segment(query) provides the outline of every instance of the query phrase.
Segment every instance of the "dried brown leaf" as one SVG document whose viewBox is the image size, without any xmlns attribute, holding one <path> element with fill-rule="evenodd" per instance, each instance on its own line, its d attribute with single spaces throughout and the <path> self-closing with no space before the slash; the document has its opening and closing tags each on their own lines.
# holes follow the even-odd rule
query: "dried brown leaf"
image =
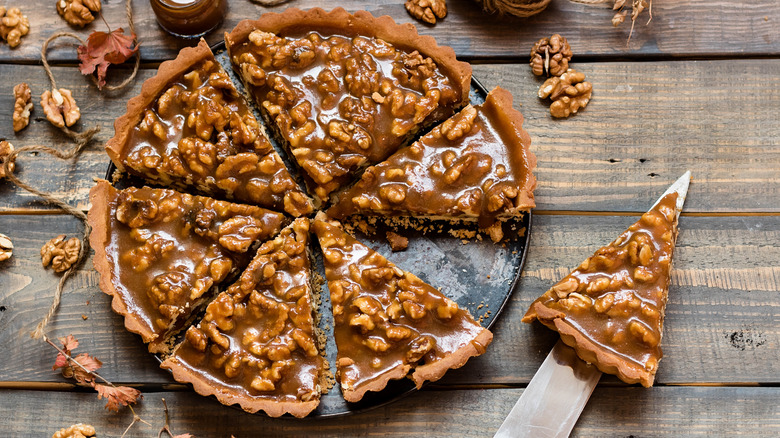
<svg viewBox="0 0 780 438">
<path fill-rule="evenodd" d="M 105 408 L 111 411 L 118 411 L 121 407 L 136 403 L 138 400 L 143 398 L 143 396 L 139 390 L 124 386 L 111 386 L 97 383 L 93 385 L 98 394 L 98 399 L 106 398 L 107 402 Z"/>
</svg>

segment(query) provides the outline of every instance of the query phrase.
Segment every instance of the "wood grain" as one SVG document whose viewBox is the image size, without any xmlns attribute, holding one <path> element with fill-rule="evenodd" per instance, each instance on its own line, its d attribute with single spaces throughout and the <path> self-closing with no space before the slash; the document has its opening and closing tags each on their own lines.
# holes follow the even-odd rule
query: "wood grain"
<svg viewBox="0 0 780 438">
<path fill-rule="evenodd" d="M 189 392 L 168 392 L 148 393 L 135 411 L 153 426 L 137 424 L 127 437 L 147 437 L 155 435 L 163 423 L 162 397 L 167 401 L 171 414 L 171 427 L 174 433 L 194 433 L 198 436 L 262 436 L 285 437 L 315 436 L 325 437 L 372 436 L 380 431 L 382 436 L 399 437 L 419 436 L 432 437 L 491 437 L 524 390 L 520 389 L 492 389 L 486 390 L 421 391 L 384 407 L 344 417 L 320 419 L 271 419 L 261 414 L 251 415 L 236 409 L 220 406 L 215 400 L 208 400 Z M 649 389 L 635 388 L 597 388 L 572 432 L 572 437 L 638 436 L 685 437 L 710 436 L 735 436 L 774 437 L 780 434 L 779 388 L 710 388 L 666 387 Z M 5 419 L 3 433 L 19 438 L 49 436 L 59 429 L 80 422 L 93 425 L 100 436 L 120 436 L 133 417 L 127 409 L 118 414 L 107 413 L 93 393 L 49 392 L 6 390 L 0 398 L 0 413 Z"/>
<path fill-rule="evenodd" d="M 682 218 L 666 320 L 663 344 L 665 356 L 656 380 L 658 385 L 695 383 L 780 384 L 780 293 L 778 288 L 780 248 L 773 244 L 780 235 L 780 217 L 770 216 L 739 218 Z M 522 385 L 528 382 L 554 343 L 557 335 L 538 324 L 524 324 L 520 320 L 531 301 L 602 245 L 610 241 L 637 218 L 629 216 L 535 216 L 531 239 L 531 246 L 522 280 L 495 328 L 495 340 L 486 354 L 469 362 L 464 368 L 452 371 L 436 385 Z M 29 334 L 47 309 L 58 277 L 40 266 L 39 248 L 50 238 L 58 234 L 74 235 L 81 229 L 77 220 L 65 216 L 0 215 L 0 231 L 10 236 L 16 247 L 13 258 L 0 267 L 0 345 L 7 358 L 0 370 L 0 382 L 64 382 L 62 378 L 50 369 L 56 354 L 51 347 L 29 338 Z M 51 325 L 51 337 L 72 334 L 82 341 L 80 351 L 89 352 L 104 361 L 104 375 L 120 382 L 163 384 L 174 383 L 170 376 L 158 369 L 156 360 L 146 352 L 139 338 L 125 331 L 120 318 L 110 310 L 109 299 L 98 289 L 98 278 L 89 261 L 66 287 L 61 309 Z M 401 266 L 406 268 L 426 279 L 424 266 Z M 475 303 L 468 308 L 476 315 L 498 309 L 477 308 Z M 605 376 L 604 383 L 617 384 L 617 379 Z"/>
<path fill-rule="evenodd" d="M 630 45 L 626 45 L 630 24 L 615 28 L 610 24 L 613 13 L 607 5 L 588 6 L 564 0 L 552 2 L 543 13 L 529 19 L 493 16 L 483 13 L 476 1 L 465 0 L 448 2 L 449 12 L 446 18 L 435 26 L 428 26 L 415 21 L 404 9 L 402 2 L 343 0 L 337 3 L 320 0 L 300 0 L 272 8 L 263 8 L 246 1 L 231 1 L 228 17 L 221 27 L 206 37 L 210 43 L 221 40 L 223 31 L 232 29 L 240 19 L 257 17 L 265 11 L 280 11 L 292 6 L 305 9 L 317 6 L 329 9 L 339 6 L 351 11 L 365 9 L 376 15 L 391 15 L 398 23 L 415 23 L 421 34 L 434 35 L 441 44 L 452 46 L 460 57 L 467 59 L 518 59 L 525 62 L 533 42 L 552 33 L 563 33 L 570 41 L 576 56 L 585 58 L 710 56 L 763 56 L 780 54 L 780 4 L 773 0 L 759 0 L 748 2 L 731 2 L 723 0 L 686 0 L 654 3 L 652 21 L 646 25 L 647 14 L 638 20 Z M 5 45 L 0 45 L 0 62 L 26 63 L 40 61 L 39 51 L 44 40 L 53 33 L 72 30 L 84 37 L 93 30 L 105 30 L 99 19 L 83 30 L 70 28 L 56 13 L 53 2 L 38 1 L 30 5 L 20 5 L 31 21 L 31 31 L 18 49 L 11 50 Z M 144 2 L 134 2 L 136 30 L 142 42 L 141 51 L 144 61 L 159 61 L 171 58 L 188 42 L 167 35 L 158 26 L 151 9 Z M 112 27 L 127 26 L 124 14 L 124 0 L 105 0 L 102 14 Z M 56 62 L 75 62 L 75 46 L 67 41 L 51 46 L 49 59 Z"/>
<path fill-rule="evenodd" d="M 766 74 L 780 69 L 780 59 L 740 61 L 670 62 L 576 64 L 594 84 L 594 96 L 588 108 L 568 120 L 552 120 L 545 103 L 535 97 L 539 82 L 524 65 L 502 64 L 474 65 L 474 74 L 489 89 L 499 84 L 509 89 L 515 97 L 515 105 L 526 117 L 525 127 L 532 136 L 532 148 L 538 157 L 537 207 L 543 210 L 624 211 L 642 212 L 664 189 L 688 168 L 693 171 L 693 181 L 685 212 L 771 212 L 780 213 L 780 131 L 780 119 L 777 115 L 780 98 L 780 76 Z M 155 74 L 153 70 L 143 70 L 133 88 L 117 95 L 101 95 L 72 68 L 55 68 L 61 86 L 72 88 L 84 114 L 80 126 L 99 124 L 103 130 L 76 164 L 49 157 L 20 157 L 19 176 L 81 208 L 87 208 L 87 196 L 94 177 L 104 177 L 108 159 L 101 146 L 113 133 L 113 119 L 124 112 L 126 101 L 138 92 L 142 80 Z M 11 130 L 11 81 L 0 84 L 0 138 L 9 138 L 17 146 L 41 143 L 69 147 L 67 141 L 44 120 L 35 121 L 16 137 Z M 49 87 L 41 67 L 0 64 L 0 77 L 26 78 L 35 95 Z M 34 196 L 12 188 L 9 183 L 0 181 L 0 210 L 41 207 Z M 35 118 L 43 116 L 36 98 Z"/>
</svg>

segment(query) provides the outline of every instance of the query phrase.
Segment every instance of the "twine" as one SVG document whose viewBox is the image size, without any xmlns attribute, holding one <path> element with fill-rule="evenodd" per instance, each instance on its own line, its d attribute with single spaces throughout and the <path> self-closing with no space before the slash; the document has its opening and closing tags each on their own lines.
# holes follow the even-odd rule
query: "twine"
<svg viewBox="0 0 780 438">
<path fill-rule="evenodd" d="M 520 17 L 529 17 L 537 14 L 541 12 L 547 7 L 551 0 L 527 1 L 529 0 L 479 0 L 482 4 L 484 10 L 490 13 L 498 12 L 500 14 L 506 13 Z"/>
</svg>

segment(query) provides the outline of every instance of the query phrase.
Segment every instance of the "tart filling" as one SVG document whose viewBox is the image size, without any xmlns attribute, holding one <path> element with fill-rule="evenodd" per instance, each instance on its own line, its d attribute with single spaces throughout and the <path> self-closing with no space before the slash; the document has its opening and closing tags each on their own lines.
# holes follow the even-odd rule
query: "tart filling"
<svg viewBox="0 0 780 438">
<path fill-rule="evenodd" d="M 582 359 L 596 365 L 602 372 L 614 374 L 627 383 L 640 383 L 646 387 L 652 386 L 662 353 L 660 345 L 663 332 L 663 322 L 668 293 L 669 277 L 677 232 L 677 193 L 670 193 L 608 246 L 603 247 L 534 302 L 522 320 L 529 323 L 536 319 L 561 334 L 562 341 L 574 348 Z"/>
<path fill-rule="evenodd" d="M 195 309 L 209 298 L 214 287 L 248 261 L 247 252 L 256 241 L 270 238 L 280 230 L 284 215 L 253 206 L 236 204 L 164 189 L 140 188 L 116 189 L 102 179 L 90 192 L 91 207 L 87 220 L 93 229 L 89 242 L 95 251 L 94 264 L 101 277 L 100 284 L 102 290 L 113 297 L 112 306 L 116 312 L 124 316 L 127 329 L 142 336 L 152 353 L 166 351 L 169 336 L 182 327 Z"/>
<path fill-rule="evenodd" d="M 406 216 L 435 218 L 478 220 L 481 228 L 489 228 L 499 220 L 518 216 L 535 206 L 533 191 L 537 182 L 532 172 L 537 160 L 529 149 L 530 137 L 522 128 L 523 116 L 512 108 L 512 95 L 500 87 L 489 93 L 484 104 L 468 107 L 436 127 L 409 147 L 400 150 L 383 162 L 367 169 L 355 185 L 337 196 L 338 200 L 327 212 L 329 216 L 339 219 L 352 215 Z"/>
<path fill-rule="evenodd" d="M 163 63 L 156 76 L 145 82 L 141 94 L 129 101 L 126 114 L 115 122 L 116 135 L 108 143 L 106 148 L 112 160 L 120 170 L 125 170 L 160 184 L 182 188 L 193 187 L 206 194 L 217 195 L 286 212 L 294 216 L 304 215 L 312 212 L 311 200 L 302 192 L 291 176 L 247 105 L 213 55 L 206 43 L 202 39 L 198 46 L 184 49 L 175 60 Z"/>
<path fill-rule="evenodd" d="M 355 171 L 383 160 L 409 141 L 419 129 L 450 116 L 457 109 L 467 103 L 471 70 L 467 64 L 456 61 L 452 50 L 439 47 L 430 39 L 418 36 L 413 28 L 397 25 L 388 17 L 376 18 L 365 12 L 352 15 L 340 8 L 328 13 L 320 9 L 305 11 L 291 9 L 280 15 L 267 13 L 259 20 L 242 22 L 225 38 L 233 66 L 252 93 L 276 133 L 302 170 L 310 190 L 322 201 L 328 200 L 329 194 L 352 180 Z"/>
<path fill-rule="evenodd" d="M 263 244 L 239 280 L 208 305 L 205 315 L 199 324 L 188 329 L 185 338 L 162 364 L 163 368 L 170 369 L 177 380 L 192 383 L 196 391 L 203 395 L 215 395 L 220 402 L 227 404 L 237 403 L 248 412 L 263 410 L 273 418 L 288 413 L 298 417 L 304 417 L 318 406 L 321 391 L 320 380 L 325 360 L 320 354 L 316 343 L 312 311 L 310 262 L 307 253 L 309 220 L 302 218 L 296 220 L 274 239 Z"/>
<path fill-rule="evenodd" d="M 359 401 L 367 391 L 378 391 L 384 388 L 389 380 L 403 378 L 414 368 L 411 377 L 419 389 L 425 381 L 438 381 L 449 369 L 462 367 L 470 357 L 481 355 L 492 340 L 492 333 L 475 322 L 469 312 L 414 275 L 399 268 L 380 255 L 344 232 L 338 224 L 316 219 L 312 226 L 322 249 L 334 320 L 334 332 L 337 349 L 337 371 L 344 398 L 351 402 Z"/>
</svg>

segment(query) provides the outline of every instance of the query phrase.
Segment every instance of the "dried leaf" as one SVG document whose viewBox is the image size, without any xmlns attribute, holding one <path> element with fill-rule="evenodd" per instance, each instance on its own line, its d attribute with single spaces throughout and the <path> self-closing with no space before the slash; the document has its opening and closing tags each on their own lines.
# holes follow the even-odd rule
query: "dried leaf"
<svg viewBox="0 0 780 438">
<path fill-rule="evenodd" d="M 98 393 L 98 399 L 106 398 L 107 402 L 105 408 L 111 411 L 118 411 L 123 406 L 136 403 L 138 400 L 143 398 L 141 392 L 133 388 L 122 386 L 117 387 L 101 384 L 94 384 L 94 388 Z"/>
<path fill-rule="evenodd" d="M 78 347 L 79 343 L 77 339 L 72 335 L 68 335 L 65 337 L 58 338 L 62 345 L 62 349 L 67 355 L 71 355 L 72 350 Z M 63 354 L 58 352 L 55 362 L 51 370 L 56 370 L 68 366 L 67 358 Z"/>
<path fill-rule="evenodd" d="M 112 64 L 122 64 L 138 51 L 138 44 L 134 46 L 135 34 L 125 35 L 123 27 L 107 33 L 99 31 L 92 32 L 87 39 L 86 46 L 78 46 L 78 57 L 80 61 L 79 67 L 82 74 L 87 75 L 96 73 L 98 81 L 98 88 L 102 88 L 106 82 L 105 78 L 108 66 Z"/>
</svg>

